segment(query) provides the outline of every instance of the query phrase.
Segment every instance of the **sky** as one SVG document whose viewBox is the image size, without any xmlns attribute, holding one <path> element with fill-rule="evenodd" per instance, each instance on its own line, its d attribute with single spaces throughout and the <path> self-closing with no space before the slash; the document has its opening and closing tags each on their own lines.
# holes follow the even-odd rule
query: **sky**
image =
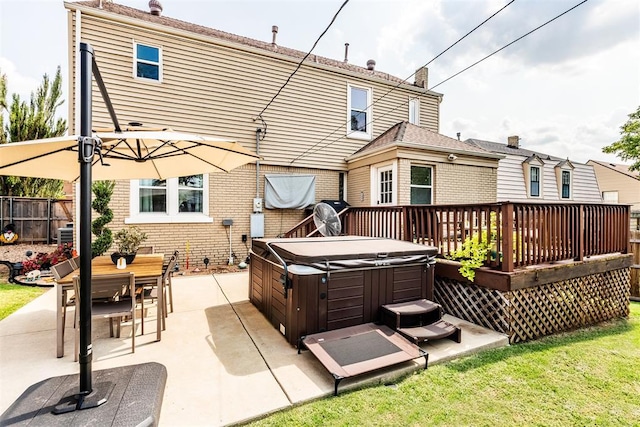
<svg viewBox="0 0 640 427">
<path fill-rule="evenodd" d="M 505 143 L 509 135 L 519 135 L 521 147 L 580 162 L 592 159 L 625 164 L 617 156 L 602 153 L 602 147 L 619 139 L 621 126 L 640 105 L 640 2 L 636 0 L 591 0 L 463 73 L 441 84 L 444 80 L 577 4 L 582 0 L 517 0 L 429 65 L 429 87 L 444 95 L 440 108 L 440 133 L 455 138 L 458 131 L 462 139 L 473 138 Z M 376 69 L 405 79 L 506 4 L 510 0 L 350 0 L 314 50 L 315 54 L 339 60 L 344 59 L 344 43 L 349 42 L 349 62 L 365 66 L 368 59 L 376 60 Z M 279 26 L 278 45 L 308 52 L 345 0 L 161 0 L 164 15 L 243 36 L 270 42 L 272 25 Z M 17 93 L 26 98 L 41 82 L 43 74 L 54 75 L 57 65 L 62 68 L 66 96 L 68 66 L 66 10 L 61 0 L 0 0 L 0 71 L 8 76 L 8 94 Z M 121 4 L 148 11 L 148 0 L 116 0 Z M 59 112 L 66 118 L 66 104 Z"/>
</svg>

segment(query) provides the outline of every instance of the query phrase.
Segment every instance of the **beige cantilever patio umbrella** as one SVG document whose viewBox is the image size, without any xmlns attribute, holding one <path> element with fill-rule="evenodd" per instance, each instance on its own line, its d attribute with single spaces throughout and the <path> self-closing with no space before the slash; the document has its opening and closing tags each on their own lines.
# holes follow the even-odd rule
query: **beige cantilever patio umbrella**
<svg viewBox="0 0 640 427">
<path fill-rule="evenodd" d="M 255 162 L 258 158 L 237 142 L 228 140 L 166 130 L 154 130 L 132 127 L 119 132 L 111 131 L 96 131 L 93 135 L 97 144 L 101 148 L 91 160 L 93 180 L 134 179 L 160 179 L 221 171 L 228 171 L 250 162 Z M 0 175 L 9 175 L 60 179 L 68 181 L 77 181 L 81 175 L 78 165 L 78 135 L 53 138 L 0 145 Z"/>
<path fill-rule="evenodd" d="M 168 178 L 229 170 L 260 159 L 236 142 L 167 130 L 145 130 L 137 127 L 121 130 L 94 58 L 93 47 L 81 42 L 78 54 L 80 62 L 80 135 L 0 145 L 0 175 L 8 175 L 62 179 L 80 182 L 79 202 L 80 296 L 79 324 L 80 334 L 80 376 L 79 393 L 70 401 L 61 401 L 54 412 L 60 413 L 99 406 L 107 401 L 114 386 L 92 388 L 91 307 L 91 257 L 86 255 L 91 254 L 91 182 L 95 180 Z M 94 77 L 114 123 L 115 131 L 92 131 L 92 77 Z"/>
</svg>

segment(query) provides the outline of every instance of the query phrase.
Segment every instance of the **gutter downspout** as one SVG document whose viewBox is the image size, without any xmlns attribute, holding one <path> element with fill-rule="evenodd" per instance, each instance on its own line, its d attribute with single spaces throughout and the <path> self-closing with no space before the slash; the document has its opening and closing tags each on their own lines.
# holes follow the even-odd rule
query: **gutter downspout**
<svg viewBox="0 0 640 427">
<path fill-rule="evenodd" d="M 259 158 L 256 162 L 256 198 L 260 198 L 259 187 L 260 165 L 260 163 Z M 257 128 L 256 131 L 256 155 L 260 157 L 260 135 L 262 131 L 261 128 Z"/>
</svg>

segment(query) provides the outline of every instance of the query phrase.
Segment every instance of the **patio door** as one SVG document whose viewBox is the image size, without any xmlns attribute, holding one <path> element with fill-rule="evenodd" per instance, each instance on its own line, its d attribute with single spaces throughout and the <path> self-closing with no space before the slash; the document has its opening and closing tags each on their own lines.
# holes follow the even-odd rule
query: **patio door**
<svg viewBox="0 0 640 427">
<path fill-rule="evenodd" d="M 389 166 L 378 168 L 378 195 L 377 204 L 382 205 L 388 205 L 392 204 L 394 199 L 393 188 L 393 168 L 391 164 Z"/>
</svg>

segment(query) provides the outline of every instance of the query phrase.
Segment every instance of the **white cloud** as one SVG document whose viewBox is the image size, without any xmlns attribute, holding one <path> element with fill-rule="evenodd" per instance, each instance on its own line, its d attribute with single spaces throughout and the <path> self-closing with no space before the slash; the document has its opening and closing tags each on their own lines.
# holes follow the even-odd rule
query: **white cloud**
<svg viewBox="0 0 640 427">
<path fill-rule="evenodd" d="M 22 75 L 16 68 L 15 64 L 10 60 L 0 56 L 0 72 L 6 75 L 7 79 L 7 103 L 11 104 L 11 98 L 14 93 L 18 94 L 23 101 L 29 101 L 31 92 L 36 90 L 40 82 L 32 78 Z"/>
</svg>

